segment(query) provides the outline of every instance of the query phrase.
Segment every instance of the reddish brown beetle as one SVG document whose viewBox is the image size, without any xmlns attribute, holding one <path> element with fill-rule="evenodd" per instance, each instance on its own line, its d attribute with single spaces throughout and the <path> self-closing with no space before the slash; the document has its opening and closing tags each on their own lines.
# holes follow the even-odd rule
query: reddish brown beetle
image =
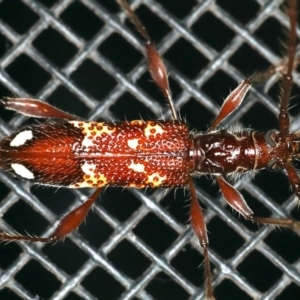
<svg viewBox="0 0 300 300">
<path fill-rule="evenodd" d="M 290 183 L 299 198 L 300 192 L 299 187 L 300 181 L 297 173 L 291 162 L 299 157 L 300 132 L 291 133 L 287 111 L 290 97 L 292 77 L 295 62 L 296 42 L 296 0 L 290 1 L 289 12 L 291 27 L 288 42 L 288 61 L 283 74 L 283 92 L 281 100 L 279 120 L 279 129 L 266 132 L 259 132 L 252 130 L 243 130 L 239 132 L 233 132 L 217 129 L 221 122 L 239 107 L 250 87 L 252 78 L 246 79 L 228 96 L 215 119 L 207 132 L 190 132 L 186 124 L 179 120 L 173 101 L 164 64 L 144 28 L 125 0 L 117 0 L 146 41 L 146 50 L 151 76 L 169 103 L 173 121 L 147 121 L 137 120 L 126 122 L 87 122 L 57 109 L 39 100 L 19 98 L 2 98 L 1 103 L 7 108 L 33 117 L 59 119 L 41 124 L 21 128 L 0 142 L 0 167 L 39 184 L 74 188 L 89 187 L 97 188 L 96 192 L 83 204 L 69 214 L 62 220 L 52 236 L 46 238 L 0 233 L 0 239 L 9 241 L 53 242 L 63 238 L 81 224 L 90 208 L 105 186 L 118 186 L 142 188 L 147 187 L 160 187 L 164 188 L 189 186 L 191 193 L 191 206 L 190 210 L 191 224 L 204 253 L 206 284 L 206 297 L 214 300 L 211 278 L 208 250 L 208 240 L 204 218 L 196 196 L 195 188 L 191 177 L 206 174 L 214 176 L 228 204 L 246 218 L 259 223 L 298 228 L 300 224 L 290 219 L 277 219 L 256 217 L 246 203 L 243 197 L 224 177 L 236 173 L 244 173 L 265 168 L 286 170 Z"/>
</svg>

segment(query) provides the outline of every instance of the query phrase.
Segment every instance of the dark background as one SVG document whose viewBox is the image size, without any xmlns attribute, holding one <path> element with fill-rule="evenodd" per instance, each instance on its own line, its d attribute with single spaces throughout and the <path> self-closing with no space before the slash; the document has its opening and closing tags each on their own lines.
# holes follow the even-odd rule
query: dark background
<svg viewBox="0 0 300 300">
<path fill-rule="evenodd" d="M 135 294 L 131 299 L 146 299 L 146 295 L 155 299 L 188 299 L 201 297 L 203 284 L 202 256 L 190 230 L 186 230 L 189 206 L 187 190 L 137 190 L 117 188 L 107 188 L 77 233 L 54 245 L 33 245 L 18 243 L 0 244 L 0 299 L 38 298 L 47 300 L 55 295 L 60 299 L 120 299 L 128 289 L 126 285 L 140 284 L 146 294 Z M 146 71 L 142 51 L 142 41 L 135 30 L 127 32 L 123 30 L 132 27 L 128 22 L 120 23 L 118 6 L 111 0 L 75 1 L 65 7 L 61 1 L 31 1 L 3 0 L 0 4 L 0 96 L 31 96 L 44 99 L 62 109 L 86 119 L 100 120 L 169 119 L 170 115 L 165 101 Z M 159 1 L 142 1 L 137 13 L 157 46 L 162 52 L 170 73 L 170 83 L 176 106 L 192 130 L 206 131 L 224 98 L 243 78 L 267 68 L 278 61 L 282 51 L 280 41 L 285 39 L 284 30 L 287 20 L 271 6 L 280 7 L 277 1 L 268 1 L 261 7 L 258 1 L 216 1 L 215 6 L 208 1 Z M 299 259 L 300 240 L 297 234 L 288 230 L 272 230 L 246 222 L 224 203 L 218 189 L 209 176 L 195 179 L 200 201 L 207 217 L 216 299 L 247 299 L 267 297 L 271 299 L 299 299 L 300 277 L 296 270 Z M 53 229 L 52 224 L 86 198 L 91 191 L 32 186 L 7 174 L 1 174 L 0 193 L 1 229 L 46 236 Z M 270 173 L 262 170 L 252 181 L 246 177 L 237 185 L 254 212 L 261 216 L 292 216 L 299 219 L 299 213 L 286 177 L 283 173 Z M 273 83 L 266 93 L 264 83 L 254 86 L 240 109 L 221 125 L 227 128 L 232 122 L 260 130 L 278 129 L 277 104 L 279 97 L 279 86 Z M 22 125 L 37 121 L 1 109 L 0 134 L 5 135 Z M 293 128 L 298 129 L 299 99 L 299 81 L 294 87 L 291 113 L 294 119 Z M 242 36 L 241 43 L 235 41 Z M 133 82 L 132 87 L 124 86 Z M 275 296 L 270 296 L 276 288 Z"/>
</svg>

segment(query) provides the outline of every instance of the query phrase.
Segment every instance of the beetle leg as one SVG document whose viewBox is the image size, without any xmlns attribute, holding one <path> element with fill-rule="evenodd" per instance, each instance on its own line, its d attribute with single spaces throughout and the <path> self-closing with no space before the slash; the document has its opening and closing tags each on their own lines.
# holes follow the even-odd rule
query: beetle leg
<svg viewBox="0 0 300 300">
<path fill-rule="evenodd" d="M 116 0 L 121 7 L 126 13 L 131 22 L 132 22 L 138 31 L 146 41 L 146 55 L 148 62 L 148 68 L 151 76 L 154 81 L 161 91 L 168 102 L 171 110 L 172 117 L 174 120 L 178 120 L 178 118 L 171 92 L 169 85 L 168 74 L 164 63 L 162 58 L 157 51 L 148 34 L 146 30 L 134 12 L 131 8 L 127 1 L 123 0 Z"/>
<path fill-rule="evenodd" d="M 6 109 L 15 111 L 24 115 L 37 118 L 54 118 L 59 119 L 76 120 L 81 119 L 76 116 L 67 113 L 47 103 L 37 99 L 25 98 L 12 98 L 7 97 L 0 99 L 0 104 L 2 104 Z"/>
<path fill-rule="evenodd" d="M 235 210 L 245 217 L 245 218 L 249 218 L 249 216 L 253 215 L 253 212 L 248 206 L 242 195 L 221 176 L 217 176 L 216 178 L 223 195 L 223 196 L 228 204 Z"/>
<path fill-rule="evenodd" d="M 251 85 L 251 78 L 245 80 L 240 84 L 238 86 L 235 90 L 232 91 L 224 101 L 217 116 L 211 126 L 209 131 L 211 131 L 215 129 L 219 124 L 221 122 L 239 107 L 243 101 Z"/>
<path fill-rule="evenodd" d="M 191 195 L 190 218 L 190 222 L 193 230 L 200 244 L 203 249 L 204 262 L 205 272 L 205 294 L 207 299 L 211 300 L 215 300 L 213 293 L 212 282 L 212 278 L 210 266 L 210 262 L 208 252 L 208 239 L 206 226 L 204 217 L 196 195 L 195 187 L 191 178 L 189 183 Z"/>
<path fill-rule="evenodd" d="M 89 210 L 98 197 L 102 191 L 102 188 L 98 188 L 85 202 L 66 215 L 59 223 L 55 231 L 49 238 L 49 242 L 60 240 L 73 231 L 83 222 Z"/>
<path fill-rule="evenodd" d="M 60 240 L 73 231 L 82 223 L 86 216 L 89 210 L 100 194 L 103 188 L 98 188 L 85 202 L 66 215 L 59 223 L 55 231 L 51 236 L 46 238 L 29 235 L 11 234 L 3 232 L 0 232 L 0 241 L 16 241 L 37 242 L 41 242 L 45 243 L 50 242 L 54 242 Z"/>
<path fill-rule="evenodd" d="M 223 195 L 227 203 L 234 209 L 246 218 L 246 219 L 258 222 L 258 223 L 278 226 L 287 227 L 293 229 L 300 229 L 300 223 L 292 219 L 284 218 L 277 219 L 275 218 L 269 218 L 259 217 L 255 216 L 251 209 L 248 206 L 242 195 L 231 185 L 221 176 L 217 176 L 217 181 L 219 185 Z"/>
<path fill-rule="evenodd" d="M 286 71 L 282 77 L 282 94 L 280 104 L 279 120 L 280 130 L 280 135 L 283 143 L 286 139 L 286 138 L 289 133 L 290 123 L 290 119 L 288 113 L 288 104 L 289 106 L 293 79 L 293 74 L 292 74 L 294 67 L 295 61 L 297 34 L 297 0 L 291 0 L 289 3 L 288 10 L 290 25 L 289 35 L 287 43 L 288 60 L 287 62 Z"/>
<path fill-rule="evenodd" d="M 287 172 L 287 174 L 290 184 L 291 184 L 295 194 L 298 198 L 299 200 L 300 198 L 300 179 L 298 174 L 297 171 L 293 165 L 287 162 L 286 164 L 284 165 Z"/>
<path fill-rule="evenodd" d="M 276 65 L 270 67 L 264 71 L 254 74 L 251 78 L 252 83 L 262 83 L 266 81 L 271 77 L 276 74 L 283 76 L 281 75 L 287 72 L 287 63 L 288 59 L 285 58 Z M 300 63 L 300 56 L 296 56 L 293 68 L 295 70 L 298 66 Z"/>
</svg>

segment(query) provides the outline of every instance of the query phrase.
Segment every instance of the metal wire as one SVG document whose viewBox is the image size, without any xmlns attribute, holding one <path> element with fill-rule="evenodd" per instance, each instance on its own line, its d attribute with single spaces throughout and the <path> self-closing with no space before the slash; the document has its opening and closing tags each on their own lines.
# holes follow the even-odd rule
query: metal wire
<svg viewBox="0 0 300 300">
<path fill-rule="evenodd" d="M 77 233 L 73 233 L 64 242 L 53 245 L 14 243 L 0 245 L 0 299 L 203 299 L 203 275 L 201 250 L 187 225 L 188 197 L 183 191 L 116 189 L 108 188 Z M 0 4 L 0 95 L 32 96 L 46 100 L 60 108 L 85 118 L 94 120 L 150 119 L 170 118 L 170 113 L 162 96 L 150 80 L 143 55 L 143 42 L 114 2 L 109 0 L 39 0 L 2 0 Z M 176 106 L 192 129 L 206 130 L 224 98 L 246 76 L 281 62 L 279 39 L 284 39 L 283 30 L 288 28 L 288 20 L 282 8 L 282 1 L 249 0 L 239 1 L 193 1 L 137 0 L 132 4 L 166 61 Z M 246 222 L 225 206 L 217 188 L 208 177 L 196 179 L 198 197 L 204 209 L 210 237 L 210 254 L 213 270 L 213 283 L 217 299 L 299 299 L 300 291 L 299 234 L 285 230 L 280 231 Z M 77 191 L 33 186 L 1 172 L 0 229 L 48 236 L 53 230 L 53 223 L 84 200 L 90 191 L 86 190 Z M 264 171 L 251 178 L 243 178 L 236 185 L 257 215 L 299 218 L 296 199 L 290 190 L 285 174 Z M 225 128 L 237 122 L 249 127 L 266 130 L 277 127 L 279 89 L 277 75 L 253 87 L 242 107 L 222 124 Z M 2 137 L 31 119 L 2 110 L 0 126 Z M 298 96 L 293 99 L 290 112 L 293 118 L 292 130 L 300 130 Z M 295 73 L 295 88 L 293 94 L 299 95 L 299 76 Z"/>
</svg>

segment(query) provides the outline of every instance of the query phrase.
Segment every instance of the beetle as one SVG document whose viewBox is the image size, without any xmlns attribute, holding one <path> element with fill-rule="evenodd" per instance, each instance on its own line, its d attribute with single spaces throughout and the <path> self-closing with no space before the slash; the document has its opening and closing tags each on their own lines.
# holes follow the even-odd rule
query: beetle
<svg viewBox="0 0 300 300">
<path fill-rule="evenodd" d="M 172 187 L 190 185 L 192 197 L 191 214 L 192 226 L 204 250 L 207 283 L 206 288 L 207 298 L 213 299 L 207 249 L 208 241 L 203 216 L 198 204 L 195 190 L 189 176 L 190 173 L 215 175 L 227 202 L 245 217 L 255 221 L 291 227 L 295 227 L 299 225 L 289 219 L 277 221 L 269 218 L 259 218 L 254 216 L 242 197 L 223 177 L 220 169 L 226 169 L 225 173 L 243 172 L 245 170 L 267 167 L 273 169 L 286 167 L 291 183 L 297 192 L 297 176 L 289 161 L 299 155 L 298 143 L 300 137 L 296 134 L 290 136 L 286 144 L 281 141 L 287 138 L 286 109 L 289 96 L 289 87 L 287 82 L 285 99 L 281 112 L 280 132 L 274 130 L 259 134 L 246 132 L 240 135 L 216 129 L 220 122 L 239 106 L 250 87 L 251 78 L 241 83 L 229 96 L 207 134 L 194 133 L 189 137 L 189 131 L 179 120 L 170 95 L 165 68 L 148 35 L 125 1 L 120 1 L 120 3 L 145 38 L 151 75 L 169 102 L 174 121 L 135 121 L 118 123 L 104 122 L 99 123 L 82 121 L 38 100 L 27 98 L 3 98 L 1 102 L 6 108 L 35 117 L 62 119 L 69 121 L 63 122 L 53 122 L 19 129 L 1 142 L 2 160 L 2 168 L 22 177 L 42 184 L 75 188 L 84 187 L 103 187 L 108 184 L 129 187 Z M 124 152 L 130 158 L 124 165 L 119 161 L 114 165 L 117 159 L 113 156 L 103 171 L 99 172 L 97 163 L 86 159 L 82 154 L 86 149 L 101 147 L 96 141 L 106 144 L 105 149 L 113 149 L 116 138 L 124 133 L 125 137 L 121 138 L 128 150 L 143 154 L 153 148 L 161 150 L 161 154 L 157 155 L 162 165 L 167 165 L 168 169 L 159 169 L 159 164 L 155 164 L 154 160 L 141 160 L 136 153 Z M 55 232 L 50 238 L 28 237 L 17 235 L 2 234 L 3 240 L 22 240 L 51 242 L 62 238 L 77 227 L 82 221 L 101 191 L 99 188 L 86 202 L 63 219 Z M 212 154 L 212 158 L 207 156 L 209 147 L 224 140 L 224 145 L 215 148 L 216 152 L 225 153 L 225 147 L 237 148 L 241 147 L 250 152 L 259 151 L 254 146 L 238 144 L 238 140 L 250 141 L 250 138 L 267 151 L 261 153 L 261 162 L 256 155 L 239 157 L 238 161 L 227 165 L 228 159 L 222 162 L 212 159 L 218 154 Z M 71 145 L 64 154 L 68 156 L 71 152 L 80 153 L 81 158 L 62 159 L 63 163 L 56 161 L 56 155 L 41 155 L 45 153 L 56 152 L 55 147 L 63 149 L 65 145 Z M 294 48 L 289 53 L 290 68 L 286 77 L 286 83 L 293 69 Z M 122 171 L 127 166 L 131 174 L 116 170 L 110 177 L 108 174 L 112 165 L 117 170 L 117 165 Z M 167 156 L 164 162 L 163 157 L 167 150 L 174 154 L 177 150 L 179 155 Z M 280 152 L 289 158 L 285 161 L 278 157 Z M 188 153 L 194 158 L 193 163 L 187 160 Z M 291 44 L 294 45 L 295 34 L 291 34 Z M 63 143 L 56 143 L 57 139 L 63 139 Z M 34 155 L 40 148 L 42 154 Z M 53 163 L 62 168 L 54 168 Z M 196 164 L 197 168 L 188 164 Z M 204 155 L 209 158 L 203 160 Z M 113 150 L 111 154 L 117 154 Z M 286 146 L 289 151 L 285 152 Z"/>
</svg>

